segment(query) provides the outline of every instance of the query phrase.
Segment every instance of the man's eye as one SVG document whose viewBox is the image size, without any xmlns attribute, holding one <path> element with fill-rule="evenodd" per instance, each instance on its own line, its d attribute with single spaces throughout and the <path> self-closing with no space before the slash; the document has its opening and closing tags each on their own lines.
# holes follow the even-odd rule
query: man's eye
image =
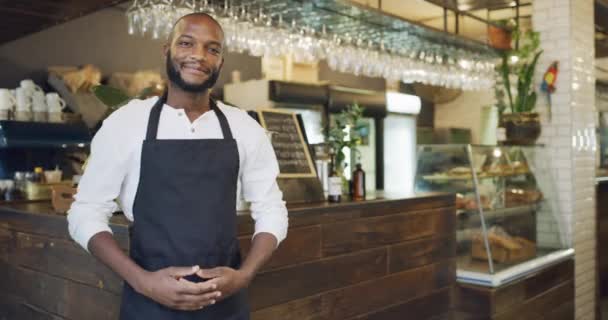
<svg viewBox="0 0 608 320">
<path fill-rule="evenodd" d="M 221 52 L 219 49 L 215 48 L 210 48 L 209 51 L 214 54 L 220 54 Z"/>
<path fill-rule="evenodd" d="M 188 46 L 192 43 L 185 41 L 180 41 L 178 44 L 181 46 Z"/>
</svg>

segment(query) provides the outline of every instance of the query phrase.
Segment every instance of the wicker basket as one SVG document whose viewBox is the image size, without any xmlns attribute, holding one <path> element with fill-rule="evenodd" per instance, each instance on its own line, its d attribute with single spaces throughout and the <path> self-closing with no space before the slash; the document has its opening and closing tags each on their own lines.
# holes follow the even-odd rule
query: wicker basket
<svg viewBox="0 0 608 320">
<path fill-rule="evenodd" d="M 52 192 L 52 196 L 51 200 L 52 200 L 53 209 L 58 213 L 67 213 L 74 199 L 73 197 L 77 189 L 68 184 L 56 184 L 51 187 Z"/>
</svg>

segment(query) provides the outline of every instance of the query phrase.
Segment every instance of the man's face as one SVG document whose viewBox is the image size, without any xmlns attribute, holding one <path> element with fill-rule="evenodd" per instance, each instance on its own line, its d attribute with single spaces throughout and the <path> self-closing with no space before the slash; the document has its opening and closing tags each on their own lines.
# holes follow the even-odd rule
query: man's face
<svg viewBox="0 0 608 320">
<path fill-rule="evenodd" d="M 220 27 L 209 18 L 198 16 L 193 16 L 182 19 L 175 27 L 171 41 L 165 49 L 166 61 L 166 71 L 170 81 L 175 85 L 185 91 L 194 93 L 203 92 L 213 86 L 217 80 L 223 63 L 223 33 Z"/>
</svg>

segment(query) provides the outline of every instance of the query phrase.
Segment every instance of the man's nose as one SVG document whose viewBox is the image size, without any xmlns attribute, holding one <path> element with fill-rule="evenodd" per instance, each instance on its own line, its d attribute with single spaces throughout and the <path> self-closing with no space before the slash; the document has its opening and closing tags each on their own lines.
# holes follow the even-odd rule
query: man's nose
<svg viewBox="0 0 608 320">
<path fill-rule="evenodd" d="M 201 46 L 195 46 L 191 52 L 189 56 L 189 58 L 191 58 L 198 61 L 205 61 L 207 60 L 205 48 Z"/>
</svg>

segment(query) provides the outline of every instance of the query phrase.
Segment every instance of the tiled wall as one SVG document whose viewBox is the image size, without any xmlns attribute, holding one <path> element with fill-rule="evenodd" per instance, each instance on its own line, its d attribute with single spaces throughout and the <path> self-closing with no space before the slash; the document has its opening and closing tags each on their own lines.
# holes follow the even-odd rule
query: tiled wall
<svg viewBox="0 0 608 320">
<path fill-rule="evenodd" d="M 552 99 L 553 118 L 549 121 L 546 116 L 547 100 L 540 97 L 538 106 L 543 113 L 543 135 L 540 142 L 546 144 L 553 159 L 552 166 L 560 204 L 562 218 L 567 224 L 567 238 L 571 239 L 576 252 L 575 268 L 576 276 L 576 319 L 595 319 L 595 245 L 595 153 L 595 127 L 597 119 L 595 105 L 594 44 L 593 0 L 534 0 L 533 5 L 533 28 L 541 33 L 541 43 L 544 53 L 539 61 L 536 77 L 538 85 L 549 64 L 556 59 L 561 63 L 557 83 L 557 90 Z"/>
</svg>

